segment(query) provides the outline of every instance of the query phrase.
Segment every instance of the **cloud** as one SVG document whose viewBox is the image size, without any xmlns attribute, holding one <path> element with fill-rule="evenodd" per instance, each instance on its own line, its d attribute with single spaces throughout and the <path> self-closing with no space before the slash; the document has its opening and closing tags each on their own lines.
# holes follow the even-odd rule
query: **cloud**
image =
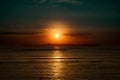
<svg viewBox="0 0 120 80">
<path fill-rule="evenodd" d="M 0 32 L 0 35 L 31 35 L 35 34 L 44 35 L 43 33 L 37 32 Z"/>
<path fill-rule="evenodd" d="M 40 2 L 45 2 L 49 0 L 47 0 L 40 0 Z"/>
<path fill-rule="evenodd" d="M 82 5 L 84 3 L 82 1 L 78 0 L 34 0 L 37 2 L 42 3 L 55 4 L 53 3 L 58 4 L 62 4 L 63 3 L 75 5 Z"/>
<path fill-rule="evenodd" d="M 83 4 L 83 2 L 79 0 L 58 0 L 58 3 L 67 3 L 72 4 L 79 5 Z"/>
<path fill-rule="evenodd" d="M 47 34 L 40 32 L 0 32 L 0 36 L 5 35 L 38 35 L 45 36 Z M 66 36 L 79 37 L 89 37 L 93 35 L 90 33 L 84 32 L 80 32 L 82 33 L 70 33 L 62 34 Z"/>
<path fill-rule="evenodd" d="M 92 34 L 91 33 L 87 33 L 83 32 L 85 33 L 73 33 L 63 34 L 67 36 L 78 37 L 80 36 L 85 37 L 92 36 Z"/>
<path fill-rule="evenodd" d="M 7 0 L 3 1 L 4 0 L 1 0 L 0 3 L 7 5 L 8 5 L 8 4 L 12 6 L 16 5 L 14 6 L 23 5 L 28 5 L 26 6 L 31 5 L 29 6 L 34 5 L 40 5 L 41 7 L 41 4 L 47 6 L 61 5 L 63 4 L 76 5 L 82 5 L 83 3 L 83 1 L 79 0 L 12 0 L 8 2 Z"/>
</svg>

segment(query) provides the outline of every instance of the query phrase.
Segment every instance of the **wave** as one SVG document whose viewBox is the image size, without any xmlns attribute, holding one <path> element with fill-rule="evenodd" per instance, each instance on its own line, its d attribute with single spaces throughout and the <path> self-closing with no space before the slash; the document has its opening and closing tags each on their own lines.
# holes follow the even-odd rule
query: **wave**
<svg viewBox="0 0 120 80">
<path fill-rule="evenodd" d="M 120 49 L 119 47 L 115 48 L 117 47 L 88 47 L 84 46 L 86 47 L 80 46 L 69 46 L 65 47 L 67 46 L 57 47 L 53 46 L 55 47 L 51 46 L 53 47 L 49 46 L 40 46 L 38 47 L 4 47 L 0 48 L 0 52 L 21 52 L 34 51 L 66 51 L 79 50 L 89 50 L 87 51 L 96 50 L 114 50 L 112 51 L 116 50 L 119 51 Z"/>
</svg>

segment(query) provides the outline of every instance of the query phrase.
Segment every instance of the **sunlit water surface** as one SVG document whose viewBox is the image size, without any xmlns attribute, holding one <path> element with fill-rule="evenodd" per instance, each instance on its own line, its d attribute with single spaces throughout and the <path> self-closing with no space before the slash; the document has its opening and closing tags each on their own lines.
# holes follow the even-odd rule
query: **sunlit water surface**
<svg viewBox="0 0 120 80">
<path fill-rule="evenodd" d="M 120 80 L 120 48 L 118 47 L 83 47 L 77 46 L 57 47 L 47 47 L 43 46 L 45 47 L 1 47 L 0 54 L 0 80 Z"/>
</svg>

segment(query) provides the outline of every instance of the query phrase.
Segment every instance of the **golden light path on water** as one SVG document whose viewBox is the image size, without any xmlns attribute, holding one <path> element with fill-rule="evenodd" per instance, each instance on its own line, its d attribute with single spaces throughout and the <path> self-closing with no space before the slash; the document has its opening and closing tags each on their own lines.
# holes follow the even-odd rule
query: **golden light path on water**
<svg viewBox="0 0 120 80">
<path fill-rule="evenodd" d="M 53 66 L 52 70 L 53 76 L 55 79 L 56 80 L 61 80 L 60 77 L 63 73 L 62 69 L 64 66 L 62 62 L 61 61 L 61 57 L 62 59 L 63 55 L 59 49 L 58 51 L 59 47 L 55 47 L 55 49 L 57 50 L 53 51 L 52 57 L 54 58 L 52 66 Z"/>
</svg>

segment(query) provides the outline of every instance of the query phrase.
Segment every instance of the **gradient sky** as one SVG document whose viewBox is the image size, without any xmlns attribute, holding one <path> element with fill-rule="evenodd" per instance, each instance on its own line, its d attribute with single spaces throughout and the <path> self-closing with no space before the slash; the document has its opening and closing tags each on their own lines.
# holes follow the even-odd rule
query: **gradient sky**
<svg viewBox="0 0 120 80">
<path fill-rule="evenodd" d="M 118 0 L 0 0 L 0 39 L 1 43 L 12 43 L 18 44 L 16 43 L 27 44 L 35 44 L 46 43 L 50 43 L 50 41 L 46 41 L 47 38 L 45 38 L 44 34 L 46 34 L 44 31 L 52 29 L 52 24 L 57 23 L 63 23 L 60 25 L 62 25 L 66 26 L 61 28 L 63 28 L 67 29 L 64 32 L 65 38 L 67 38 L 68 40 L 60 42 L 61 43 L 73 44 L 72 43 L 86 44 L 90 43 L 91 44 L 120 44 L 120 22 L 119 24 L 120 18 L 120 4 L 119 6 L 120 1 Z M 54 27 L 60 29 L 61 27 L 61 26 L 57 27 L 58 26 Z M 71 42 L 69 39 L 72 39 Z"/>
</svg>

